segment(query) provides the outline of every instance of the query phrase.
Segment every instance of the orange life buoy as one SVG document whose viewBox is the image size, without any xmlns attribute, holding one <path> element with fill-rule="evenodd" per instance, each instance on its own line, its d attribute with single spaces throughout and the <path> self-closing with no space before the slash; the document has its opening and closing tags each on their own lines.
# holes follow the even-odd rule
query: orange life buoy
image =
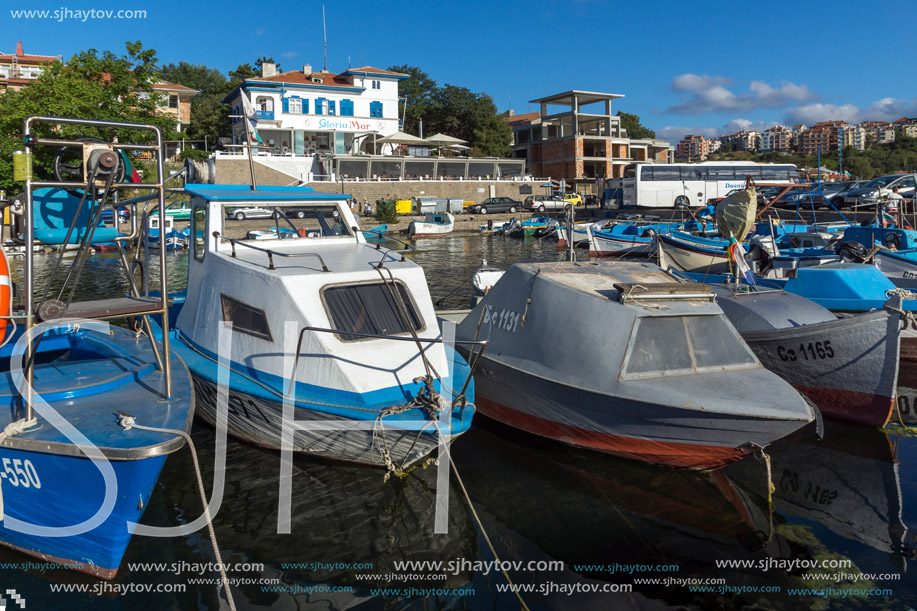
<svg viewBox="0 0 917 611">
<path fill-rule="evenodd" d="M 0 247 L 0 316 L 5 317 L 0 319 L 0 345 L 6 338 L 9 321 L 7 317 L 11 315 L 12 291 L 9 263 L 5 251 Z"/>
</svg>

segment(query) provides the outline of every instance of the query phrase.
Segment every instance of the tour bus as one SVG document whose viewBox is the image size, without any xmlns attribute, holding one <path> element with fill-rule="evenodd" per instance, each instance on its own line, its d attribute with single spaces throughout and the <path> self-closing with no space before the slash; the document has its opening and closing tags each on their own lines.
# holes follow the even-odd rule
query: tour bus
<svg viewBox="0 0 917 611">
<path fill-rule="evenodd" d="M 761 164 L 745 161 L 710 161 L 698 163 L 654 164 L 639 163 L 626 165 L 623 178 L 623 207 L 657 207 L 670 208 L 681 205 L 692 207 L 704 205 L 710 200 L 723 197 L 731 190 L 744 187 L 747 175 L 756 182 L 790 184 L 800 182 L 796 166 L 791 164 Z"/>
</svg>

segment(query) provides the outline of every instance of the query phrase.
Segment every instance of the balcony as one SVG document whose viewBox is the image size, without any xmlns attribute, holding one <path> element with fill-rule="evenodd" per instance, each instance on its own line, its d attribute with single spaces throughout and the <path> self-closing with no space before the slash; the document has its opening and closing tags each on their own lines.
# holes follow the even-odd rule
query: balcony
<svg viewBox="0 0 917 611">
<path fill-rule="evenodd" d="M 274 112 L 265 110 L 256 110 L 255 113 L 256 118 L 261 119 L 270 120 L 274 120 Z"/>
</svg>

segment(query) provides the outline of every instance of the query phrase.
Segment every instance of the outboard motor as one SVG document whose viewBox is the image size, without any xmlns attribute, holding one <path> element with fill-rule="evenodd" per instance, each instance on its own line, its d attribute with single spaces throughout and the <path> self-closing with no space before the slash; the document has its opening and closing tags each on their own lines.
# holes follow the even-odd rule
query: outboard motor
<svg viewBox="0 0 917 611">
<path fill-rule="evenodd" d="M 868 253 L 867 249 L 862 243 L 855 241 L 847 241 L 842 243 L 835 249 L 835 253 L 839 255 L 844 262 L 862 263 L 866 261 Z"/>
<path fill-rule="evenodd" d="M 657 232 L 652 228 L 648 228 L 642 232 L 641 237 L 648 238 L 655 238 L 657 234 Z"/>
</svg>

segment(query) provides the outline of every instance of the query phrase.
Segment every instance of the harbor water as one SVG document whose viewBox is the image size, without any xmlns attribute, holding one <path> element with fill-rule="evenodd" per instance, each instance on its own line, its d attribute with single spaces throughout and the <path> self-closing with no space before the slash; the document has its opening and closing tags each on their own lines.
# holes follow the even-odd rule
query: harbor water
<svg viewBox="0 0 917 611">
<path fill-rule="evenodd" d="M 456 468 L 445 489 L 438 489 L 436 466 L 385 481 L 381 470 L 294 456 L 291 499 L 279 495 L 280 454 L 229 439 L 222 497 L 211 499 L 215 533 L 238 609 L 520 609 L 522 600 L 529 609 L 906 609 L 917 607 L 917 579 L 913 565 L 917 528 L 917 435 L 905 425 L 917 422 L 917 363 L 902 362 L 899 380 L 899 412 L 883 430 L 827 422 L 822 440 L 811 425 L 757 455 L 713 472 L 696 472 L 656 466 L 575 449 L 520 433 L 481 417 L 451 446 Z M 208 532 L 205 528 L 186 536 L 169 538 L 133 537 L 116 580 L 106 583 L 74 572 L 44 567 L 38 561 L 3 548 L 0 561 L 20 570 L 13 586 L 32 609 L 227 609 Z M 492 235 L 455 235 L 418 241 L 413 259 L 424 267 L 434 302 L 442 309 L 466 308 L 471 298 L 470 277 L 483 259 L 496 268 L 522 261 L 556 261 L 566 257 L 553 240 L 514 240 Z M 142 519 L 147 525 L 176 526 L 193 521 L 203 512 L 190 453 L 183 449 L 169 457 Z M 128 288 L 113 254 L 90 258 L 79 291 Z M 208 496 L 214 476 L 215 430 L 198 420 L 192 431 Z M 170 256 L 170 290 L 183 288 L 187 253 Z M 279 532 L 278 519 L 287 501 L 291 518 L 288 533 Z M 53 257 L 36 255 L 36 266 L 49 273 Z M 438 502 L 448 507 L 448 519 L 436 521 Z M 153 260 L 149 277 L 159 277 Z"/>
</svg>

